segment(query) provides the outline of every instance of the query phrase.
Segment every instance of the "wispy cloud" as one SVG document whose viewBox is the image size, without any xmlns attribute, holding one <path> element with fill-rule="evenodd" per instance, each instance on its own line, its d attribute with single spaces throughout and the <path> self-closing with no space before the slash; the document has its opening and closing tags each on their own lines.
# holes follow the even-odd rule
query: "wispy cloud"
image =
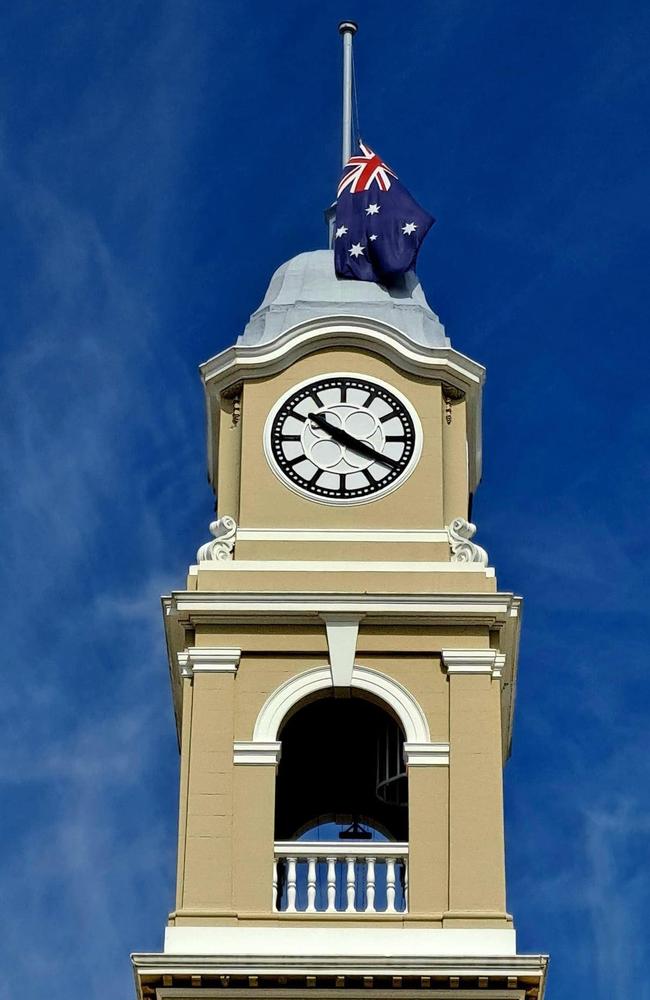
<svg viewBox="0 0 650 1000">
<path fill-rule="evenodd" d="M 179 584 L 209 518 L 211 498 L 205 484 L 202 400 L 193 365 L 257 305 L 270 271 L 291 253 L 322 243 L 321 206 L 333 186 L 338 164 L 336 4 L 317 4 L 307 24 L 299 2 L 282 9 L 166 1 L 161 4 L 14 5 L 0 42 L 6 72 L 0 128 L 0 182 L 3 364 L 0 427 L 0 564 L 3 569 L 3 824 L 0 869 L 4 892 L 1 998 L 131 996 L 128 952 L 159 948 L 174 872 L 177 760 L 157 595 Z M 642 872 L 647 863 L 647 593 L 645 342 L 638 289 L 647 286 L 642 239 L 648 232 L 645 194 L 647 21 L 643 11 L 587 4 L 567 18 L 561 8 L 453 3 L 443 11 L 412 9 L 396 28 L 395 11 L 381 0 L 357 47 L 362 121 L 440 220 L 422 257 L 422 277 L 455 343 L 491 366 L 486 399 L 486 478 L 477 499 L 476 522 L 503 584 L 526 595 L 514 755 L 508 767 L 510 898 L 523 948 L 552 951 L 550 999 L 647 995 L 642 929 L 650 903 Z"/>
<path fill-rule="evenodd" d="M 58 123 L 47 123 L 22 146 L 6 132 L 0 174 L 16 246 L 23 255 L 4 300 L 3 416 L 0 425 L 0 475 L 4 482 L 0 560 L 11 571 L 4 588 L 3 755 L 0 772 L 10 813 L 0 868 L 7 921 L 0 949 L 6 968 L 0 996 L 102 997 L 131 992 L 129 950 L 159 947 L 166 909 L 171 908 L 175 833 L 176 751 L 158 597 L 181 579 L 195 520 L 209 518 L 209 496 L 201 490 L 201 398 L 190 357 L 177 358 L 165 327 L 165 298 L 155 276 L 166 212 L 165 199 L 183 162 L 178 148 L 196 125 L 190 108 L 200 82 L 201 40 L 184 17 L 165 5 L 113 81 L 89 80 L 70 108 L 62 147 Z M 84 36 L 82 15 L 67 26 Z M 131 239 L 123 231 L 129 220 L 136 227 Z M 167 515 L 172 505 L 176 516 L 172 530 Z"/>
</svg>

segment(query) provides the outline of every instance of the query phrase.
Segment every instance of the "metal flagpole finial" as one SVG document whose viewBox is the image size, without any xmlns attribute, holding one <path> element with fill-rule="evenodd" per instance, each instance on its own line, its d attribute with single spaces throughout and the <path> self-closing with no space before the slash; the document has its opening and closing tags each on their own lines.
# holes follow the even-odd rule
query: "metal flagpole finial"
<svg viewBox="0 0 650 1000">
<path fill-rule="evenodd" d="M 354 21 L 343 21 L 339 24 L 338 29 L 343 41 L 343 110 L 342 133 L 342 165 L 345 166 L 351 156 L 352 136 L 352 38 L 359 28 Z"/>
</svg>

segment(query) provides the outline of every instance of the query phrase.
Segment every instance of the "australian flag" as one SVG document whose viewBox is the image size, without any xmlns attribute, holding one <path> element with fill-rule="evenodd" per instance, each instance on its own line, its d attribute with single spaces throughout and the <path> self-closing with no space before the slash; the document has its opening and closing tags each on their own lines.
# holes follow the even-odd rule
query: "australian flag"
<svg viewBox="0 0 650 1000">
<path fill-rule="evenodd" d="M 388 284 L 394 283 L 396 278 L 414 267 L 419 247 L 435 219 L 422 209 L 398 180 L 396 174 L 366 145 L 359 141 L 360 154 L 351 156 L 344 168 L 338 188 L 334 240 L 335 271 L 339 277 Z"/>
</svg>

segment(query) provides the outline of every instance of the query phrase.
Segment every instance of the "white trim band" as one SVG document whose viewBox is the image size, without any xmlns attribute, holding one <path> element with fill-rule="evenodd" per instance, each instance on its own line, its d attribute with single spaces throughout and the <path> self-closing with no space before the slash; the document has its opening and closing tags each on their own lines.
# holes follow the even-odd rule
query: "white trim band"
<svg viewBox="0 0 650 1000">
<path fill-rule="evenodd" d="M 520 597 L 507 593 L 425 593 L 387 594 L 347 593 L 333 594 L 328 591 L 276 593 L 272 591 L 256 592 L 230 592 L 222 591 L 178 591 L 163 599 L 167 614 L 176 613 L 182 621 L 212 620 L 219 615 L 229 616 L 234 613 L 255 615 L 270 614 L 275 622 L 284 621 L 288 618 L 295 620 L 302 615 L 311 615 L 316 618 L 333 613 L 354 613 L 366 616 L 381 615 L 385 625 L 388 616 L 416 615 L 420 619 L 426 616 L 470 616 L 473 624 L 476 620 L 495 622 L 517 617 L 522 601 Z"/>
<path fill-rule="evenodd" d="M 182 677 L 192 677 L 196 673 L 236 673 L 238 668 L 241 656 L 241 649 L 233 647 L 189 647 L 176 655 L 177 657 Z"/>
<path fill-rule="evenodd" d="M 434 956 L 449 956 L 459 960 L 459 969 L 481 957 L 495 958 L 516 956 L 516 938 L 514 929 L 486 928 L 363 928 L 358 926 L 341 928 L 273 926 L 265 927 L 193 926 L 178 926 L 165 928 L 164 954 L 172 955 L 227 956 L 231 961 L 234 956 L 275 958 L 282 969 L 301 956 L 305 962 L 318 957 L 327 958 L 332 968 L 347 960 L 380 961 L 385 968 L 403 971 L 399 961 L 421 961 L 426 969 Z"/>
<path fill-rule="evenodd" d="M 281 742 L 277 741 L 258 742 L 252 741 L 236 741 L 233 745 L 233 764 L 238 765 L 269 765 L 278 766 L 281 754 Z"/>
<path fill-rule="evenodd" d="M 494 577 L 495 572 L 494 568 L 475 563 L 440 561 L 365 561 L 321 560 L 252 560 L 239 559 L 231 561 L 204 560 L 197 565 L 201 571 L 247 572 L 306 572 L 329 573 L 354 572 L 367 574 L 372 572 L 415 573 L 423 573 L 428 574 L 449 572 L 456 573 L 479 573 L 487 577 Z"/>
<path fill-rule="evenodd" d="M 317 529 L 295 528 L 278 529 L 272 528 L 246 528 L 238 527 L 237 532 L 237 542 L 274 541 L 343 542 L 374 542 L 401 543 L 405 542 L 449 544 L 448 529 L 402 529 L 378 529 L 374 530 L 354 529 Z"/>
<path fill-rule="evenodd" d="M 475 674 L 491 675 L 493 679 L 501 678 L 506 656 L 493 649 L 455 649 L 453 650 L 443 650 L 441 656 L 448 675 L 457 674 Z"/>
<path fill-rule="evenodd" d="M 283 857 L 305 858 L 314 857 L 322 858 L 329 856 L 339 858 L 356 857 L 364 860 L 369 857 L 378 858 L 408 858 L 409 846 L 407 842 L 384 841 L 365 841 L 358 843 L 347 841 L 293 841 L 275 841 L 274 852 L 276 858 Z M 343 911 L 333 911 L 339 916 Z"/>
<path fill-rule="evenodd" d="M 403 749 L 404 760 L 407 766 L 448 766 L 450 761 L 450 747 L 449 743 L 426 743 L 404 742 Z"/>
</svg>

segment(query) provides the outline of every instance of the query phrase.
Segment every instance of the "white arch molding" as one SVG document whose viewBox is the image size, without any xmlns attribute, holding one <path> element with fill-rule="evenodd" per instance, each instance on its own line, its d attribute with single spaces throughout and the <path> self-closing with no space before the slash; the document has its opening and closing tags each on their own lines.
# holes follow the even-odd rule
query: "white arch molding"
<svg viewBox="0 0 650 1000">
<path fill-rule="evenodd" d="M 282 723 L 291 709 L 314 693 L 332 688 L 332 671 L 328 665 L 313 668 L 291 677 L 272 692 L 260 710 L 254 728 L 252 741 L 234 743 L 234 763 L 239 764 L 278 764 L 281 746 L 278 735 Z M 405 736 L 404 750 L 406 763 L 410 765 L 449 764 L 449 743 L 432 743 L 426 717 L 419 703 L 405 687 L 387 675 L 355 663 L 352 671 L 351 688 L 367 692 L 391 708 L 401 723 Z"/>
</svg>

